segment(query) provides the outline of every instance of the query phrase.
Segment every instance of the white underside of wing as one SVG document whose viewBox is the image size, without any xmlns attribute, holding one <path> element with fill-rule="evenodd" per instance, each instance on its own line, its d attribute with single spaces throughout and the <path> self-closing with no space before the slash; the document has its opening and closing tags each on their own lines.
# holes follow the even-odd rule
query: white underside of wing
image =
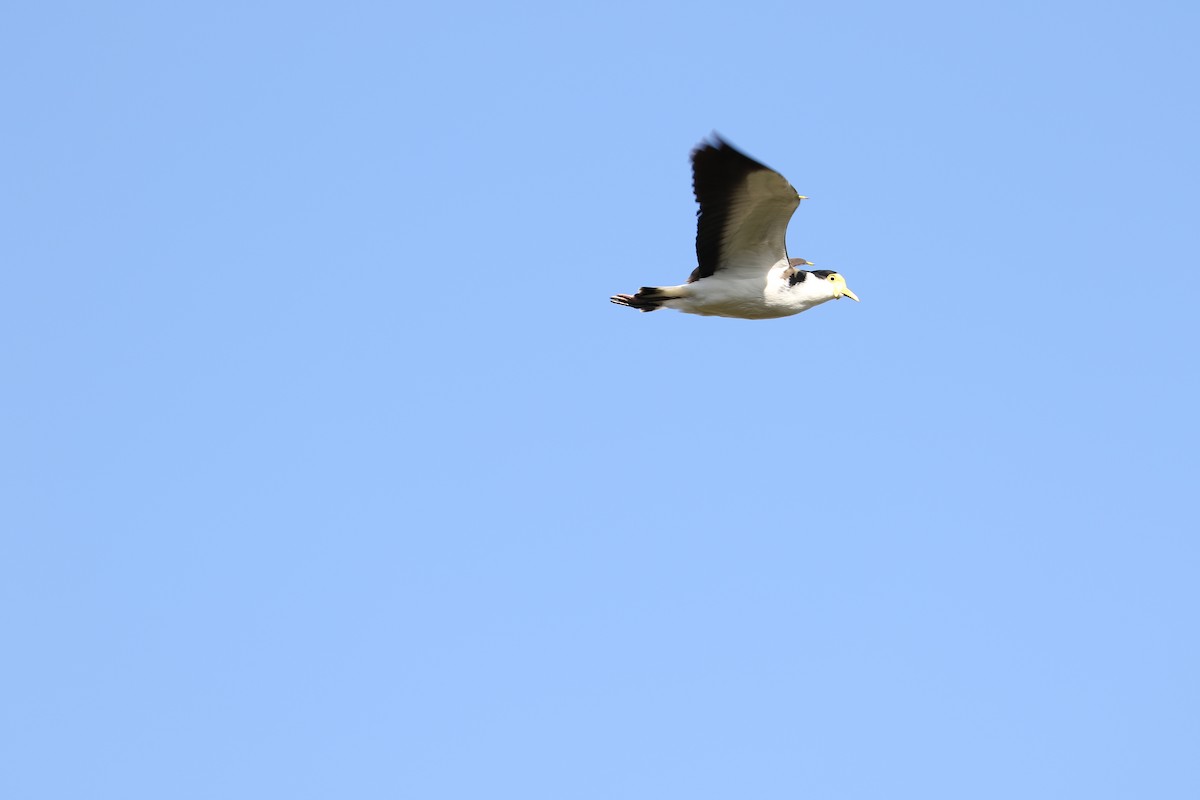
<svg viewBox="0 0 1200 800">
<path fill-rule="evenodd" d="M 777 173 L 765 170 L 748 175 L 745 182 L 730 199 L 729 220 L 722 242 L 721 262 L 717 271 L 762 277 L 779 262 L 786 260 L 786 233 L 789 220 L 800 202 L 795 190 Z"/>
</svg>

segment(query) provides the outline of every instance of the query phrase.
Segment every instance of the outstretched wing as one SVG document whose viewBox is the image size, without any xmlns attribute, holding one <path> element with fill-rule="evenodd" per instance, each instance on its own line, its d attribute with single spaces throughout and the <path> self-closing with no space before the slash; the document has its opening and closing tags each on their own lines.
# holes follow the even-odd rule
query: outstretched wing
<svg viewBox="0 0 1200 800">
<path fill-rule="evenodd" d="M 713 141 L 701 144 L 692 154 L 695 196 L 699 205 L 696 247 L 698 266 L 689 279 L 691 283 L 724 271 L 764 276 L 774 265 L 787 258 L 785 241 L 788 222 L 801 201 L 798 193 L 782 175 L 741 153 L 714 134 Z"/>
</svg>

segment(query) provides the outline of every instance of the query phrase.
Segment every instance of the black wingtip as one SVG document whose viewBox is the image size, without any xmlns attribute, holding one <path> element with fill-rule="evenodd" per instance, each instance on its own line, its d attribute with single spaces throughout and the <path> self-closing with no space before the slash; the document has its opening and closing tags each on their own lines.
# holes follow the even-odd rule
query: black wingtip
<svg viewBox="0 0 1200 800">
<path fill-rule="evenodd" d="M 693 160 L 698 153 L 711 150 L 718 151 L 728 149 L 734 149 L 724 137 L 714 129 L 709 135 L 701 140 L 693 149 L 691 155 Z"/>
</svg>

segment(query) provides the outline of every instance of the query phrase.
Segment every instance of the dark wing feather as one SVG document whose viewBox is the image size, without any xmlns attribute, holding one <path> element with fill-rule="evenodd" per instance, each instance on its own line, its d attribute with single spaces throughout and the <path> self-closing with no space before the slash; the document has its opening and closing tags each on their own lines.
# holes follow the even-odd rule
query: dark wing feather
<svg viewBox="0 0 1200 800">
<path fill-rule="evenodd" d="M 787 258 L 785 241 L 788 222 L 800 202 L 797 192 L 782 175 L 743 154 L 715 135 L 712 141 L 701 144 L 692 154 L 695 196 L 699 205 L 696 247 L 698 266 L 689 279 L 691 283 L 720 271 L 733 270 L 750 274 L 765 274 L 772 266 Z"/>
</svg>

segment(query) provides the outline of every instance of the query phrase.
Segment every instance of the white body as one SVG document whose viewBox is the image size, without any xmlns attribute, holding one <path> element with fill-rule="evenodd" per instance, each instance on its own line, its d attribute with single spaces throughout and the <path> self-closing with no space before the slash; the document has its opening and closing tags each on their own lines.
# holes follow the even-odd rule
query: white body
<svg viewBox="0 0 1200 800">
<path fill-rule="evenodd" d="M 735 271 L 723 271 L 693 283 L 664 288 L 672 298 L 664 301 L 662 306 L 693 314 L 751 319 L 770 319 L 794 315 L 837 297 L 835 284 L 811 274 L 803 281 L 791 286 L 784 275 L 789 269 L 788 261 L 784 259 L 777 263 L 765 274 L 754 275 Z"/>
</svg>

